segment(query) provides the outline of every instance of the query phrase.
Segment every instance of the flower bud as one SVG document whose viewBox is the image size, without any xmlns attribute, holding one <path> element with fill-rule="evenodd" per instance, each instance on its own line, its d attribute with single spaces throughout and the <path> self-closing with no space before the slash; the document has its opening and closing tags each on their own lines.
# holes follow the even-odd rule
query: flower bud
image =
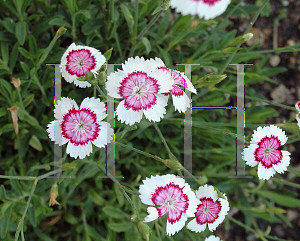
<svg viewBox="0 0 300 241">
<path fill-rule="evenodd" d="M 89 82 L 93 80 L 94 80 L 94 74 L 92 72 L 88 71 L 89 72 L 86 72 L 85 76 L 85 80 Z"/>
<path fill-rule="evenodd" d="M 61 204 L 57 202 L 56 199 L 58 195 L 58 188 L 57 183 L 54 183 L 51 188 L 50 191 L 49 197 L 50 197 L 49 203 L 49 207 L 54 205 L 56 204 L 60 205 Z"/>
<path fill-rule="evenodd" d="M 12 106 L 12 107 L 6 109 L 9 110 L 11 113 L 11 115 L 13 123 L 14 129 L 16 134 L 18 134 L 19 130 L 18 129 L 18 123 L 17 110 L 20 108 L 16 106 Z"/>
<path fill-rule="evenodd" d="M 242 36 L 237 37 L 230 42 L 228 46 L 234 46 L 242 44 L 248 41 L 253 37 L 253 33 L 248 33 L 246 34 L 245 34 Z"/>
<path fill-rule="evenodd" d="M 145 240 L 149 241 L 149 237 L 151 233 L 151 230 L 149 226 L 141 221 L 139 223 L 138 221 L 137 227 L 138 225 L 138 229 L 141 235 Z"/>
<path fill-rule="evenodd" d="M 138 215 L 134 214 L 130 217 L 130 221 L 133 222 L 137 221 L 138 219 L 137 220 L 137 216 Z"/>
<path fill-rule="evenodd" d="M 10 82 L 16 87 L 14 88 L 19 88 L 19 87 L 21 83 L 20 79 L 18 78 L 16 78 L 12 77 L 12 81 Z"/>
<path fill-rule="evenodd" d="M 66 25 L 64 25 L 60 27 L 57 31 L 55 36 L 58 37 L 59 37 L 64 34 L 67 30 L 67 29 L 63 27 Z"/>
<path fill-rule="evenodd" d="M 183 170 L 183 168 L 181 164 L 181 162 L 180 164 L 177 160 L 171 159 L 166 159 L 164 162 L 165 165 L 169 168 L 173 170 L 179 171 L 177 170 Z"/>
<path fill-rule="evenodd" d="M 107 75 L 106 74 L 105 72 L 100 72 L 98 75 L 98 79 L 100 84 L 103 85 L 105 84 Z"/>
</svg>

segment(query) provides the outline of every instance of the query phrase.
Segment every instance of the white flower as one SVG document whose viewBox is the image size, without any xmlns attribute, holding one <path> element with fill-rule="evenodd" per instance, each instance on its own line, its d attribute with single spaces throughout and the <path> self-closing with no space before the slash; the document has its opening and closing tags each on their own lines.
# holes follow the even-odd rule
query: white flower
<svg viewBox="0 0 300 241">
<path fill-rule="evenodd" d="M 252 136 L 250 144 L 247 148 L 245 148 L 242 154 L 243 158 L 246 162 L 246 164 L 252 167 L 256 166 L 258 163 L 258 175 L 259 179 L 270 179 L 276 172 L 281 173 L 287 170 L 287 166 L 289 166 L 290 160 L 289 153 L 288 151 L 278 150 L 277 149 L 284 145 L 288 139 L 284 131 L 274 125 L 264 127 L 258 127 Z"/>
<path fill-rule="evenodd" d="M 195 94 L 197 93 L 196 89 L 194 87 L 191 82 L 185 74 L 180 72 L 176 70 L 166 68 L 163 62 L 159 59 L 160 60 L 160 64 L 157 68 L 162 70 L 169 74 L 174 82 L 171 91 L 173 104 L 175 108 L 175 110 L 178 110 L 181 114 L 181 112 L 185 112 L 186 110 L 190 105 L 190 99 L 182 89 L 182 87 L 187 89 Z M 164 96 L 168 99 L 170 91 L 169 93 L 164 93 Z"/>
<path fill-rule="evenodd" d="M 209 231 L 214 231 L 219 224 L 223 221 L 229 210 L 229 204 L 226 197 L 224 193 L 223 195 L 226 199 L 220 198 L 218 197 L 217 193 L 212 186 L 203 185 L 205 186 L 200 186 L 196 192 L 197 202 L 197 206 L 195 214 L 196 218 L 189 222 L 187 228 L 195 232 L 201 232 L 205 230 L 208 225 Z"/>
<path fill-rule="evenodd" d="M 201 19 L 202 17 L 206 20 L 212 19 L 222 14 L 230 3 L 230 0 L 170 0 L 170 6 L 183 15 L 189 15 L 187 14 L 195 15 L 197 14 Z"/>
<path fill-rule="evenodd" d="M 124 99 L 119 104 L 116 110 L 118 120 L 127 124 L 132 125 L 136 122 L 140 122 L 144 114 L 147 119 L 151 121 L 158 122 L 162 118 L 166 111 L 165 108 L 167 102 L 162 94 L 170 91 L 174 82 L 171 78 L 165 71 L 156 69 L 157 65 L 155 60 L 146 60 L 143 58 L 136 57 L 134 58 L 129 58 L 122 66 L 123 70 L 116 71 L 108 76 L 106 84 L 106 88 L 108 93 L 111 97 Z"/>
<path fill-rule="evenodd" d="M 212 235 L 208 237 L 203 241 L 223 241 L 221 240 L 220 239 L 220 238 L 213 235 Z"/>
<path fill-rule="evenodd" d="M 77 77 L 84 77 L 87 72 L 92 72 L 96 77 L 97 72 L 100 68 L 106 61 L 105 57 L 96 49 L 91 47 L 85 46 L 76 45 L 75 43 L 72 43 L 65 52 L 62 57 L 60 66 L 62 74 L 66 81 L 70 83 L 74 82 L 75 85 L 83 88 L 92 86 L 86 81 L 79 81 Z"/>
<path fill-rule="evenodd" d="M 300 127 L 300 101 L 298 101 L 295 105 L 295 107 L 299 113 L 296 115 L 296 119 L 298 123 L 299 129 Z"/>
<path fill-rule="evenodd" d="M 106 117 L 105 113 L 106 109 L 104 103 L 99 101 L 101 99 L 89 98 L 85 98 L 82 102 L 80 108 L 79 108 L 74 100 L 64 97 L 55 105 L 54 115 L 56 119 L 47 125 L 48 128 L 49 138 L 57 144 L 62 145 L 68 143 L 66 151 L 71 157 L 83 159 L 84 157 L 89 156 L 92 151 L 92 143 L 99 148 L 103 147 L 112 140 L 113 131 L 109 123 L 100 121 Z M 55 137 L 55 128 L 59 128 L 59 134 Z"/>
<path fill-rule="evenodd" d="M 187 217 L 193 217 L 196 209 L 196 199 L 195 195 L 188 184 L 187 184 L 183 178 L 171 174 L 160 176 L 152 176 L 143 181 L 143 185 L 140 185 L 139 190 L 140 194 L 139 196 L 143 204 L 154 206 L 155 207 L 148 207 L 146 211 L 150 214 L 144 219 L 144 222 L 150 222 L 168 213 L 167 223 L 166 227 L 166 231 L 169 236 L 173 235 L 184 227 Z"/>
</svg>

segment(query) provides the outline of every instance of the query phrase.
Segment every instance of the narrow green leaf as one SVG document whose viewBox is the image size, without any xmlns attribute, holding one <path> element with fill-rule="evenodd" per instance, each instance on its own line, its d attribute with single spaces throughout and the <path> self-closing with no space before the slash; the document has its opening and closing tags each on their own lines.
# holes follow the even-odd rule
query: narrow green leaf
<svg viewBox="0 0 300 241">
<path fill-rule="evenodd" d="M 119 186 L 114 183 L 114 189 L 116 196 L 117 199 L 119 203 L 119 204 L 121 208 L 124 204 L 125 199 L 123 194 L 121 192 Z"/>
<path fill-rule="evenodd" d="M 289 196 L 287 195 L 277 193 L 269 191 L 263 190 L 258 190 L 257 192 L 258 194 L 267 198 L 271 200 L 280 205 L 287 207 L 300 207 L 300 200 L 297 199 Z"/>
<path fill-rule="evenodd" d="M 18 180 L 14 179 L 10 179 L 10 181 L 13 191 L 19 193 L 17 194 L 22 195 L 23 191 L 22 192 L 22 188 Z M 9 171 L 9 175 L 12 176 L 17 176 L 17 174 L 14 168 L 15 167 L 11 167 Z"/>
<path fill-rule="evenodd" d="M 6 191 L 4 185 L 1 185 L 0 190 L 0 200 L 5 201 L 7 201 L 8 200 L 6 195 Z"/>
<path fill-rule="evenodd" d="M 7 81 L 3 79 L 0 79 L 0 85 L 1 85 L 6 89 L 10 96 L 12 93 L 12 88 L 11 84 Z"/>
<path fill-rule="evenodd" d="M 112 53 L 113 48 L 111 48 L 108 50 L 103 54 L 106 59 L 106 61 L 107 63 L 110 58 Z"/>
<path fill-rule="evenodd" d="M 109 206 L 105 206 L 102 210 L 104 213 L 110 217 L 115 218 L 124 218 L 124 215 L 123 211 L 116 207 Z"/>
<path fill-rule="evenodd" d="M 93 189 L 89 189 L 87 193 L 88 197 L 90 197 L 93 203 L 99 206 L 103 206 L 105 203 L 105 201 L 102 196 Z"/>
<path fill-rule="evenodd" d="M 9 60 L 9 50 L 7 42 L 1 42 L 1 47 L 2 59 L 6 65 L 8 64 Z"/>
<path fill-rule="evenodd" d="M 23 104 L 25 108 L 31 103 L 35 96 L 34 94 L 32 94 L 28 95 L 23 101 Z"/>
<path fill-rule="evenodd" d="M 27 64 L 26 63 L 21 61 L 20 63 L 21 67 L 23 70 L 26 76 L 26 78 L 29 78 L 30 72 L 30 70 Z"/>
<path fill-rule="evenodd" d="M 29 35 L 28 38 L 29 49 L 30 53 L 33 53 L 31 54 L 35 55 L 37 51 L 37 44 L 35 38 L 34 39 L 33 35 Z"/>
<path fill-rule="evenodd" d="M 146 49 L 146 53 L 149 54 L 151 50 L 151 44 L 149 40 L 145 37 L 144 38 L 143 36 L 141 40 L 144 45 Z"/>
<path fill-rule="evenodd" d="M 43 149 L 42 145 L 39 139 L 34 135 L 33 134 L 29 142 L 29 145 L 38 151 L 42 151 Z"/>
<path fill-rule="evenodd" d="M 15 34 L 21 46 L 24 45 L 26 37 L 27 27 L 27 25 L 25 21 L 21 21 L 16 24 L 16 27 Z"/>
<path fill-rule="evenodd" d="M 9 67 L 12 72 L 13 72 L 13 70 L 14 68 L 19 55 L 18 47 L 20 47 L 19 43 L 17 42 L 16 42 L 12 50 L 10 57 Z"/>
<path fill-rule="evenodd" d="M 13 20 L 9 18 L 5 18 L 5 19 L 1 21 L 2 26 L 9 32 L 13 34 L 15 34 L 15 28 L 16 28 L 15 24 Z"/>
<path fill-rule="evenodd" d="M 158 6 L 153 12 L 151 15 L 153 16 L 154 15 L 159 12 L 164 10 L 165 9 L 161 6 Z"/>
<path fill-rule="evenodd" d="M 13 202 L 10 202 L 10 205 L 3 214 L 1 221 L 0 229 L 0 233 L 1 239 L 4 239 L 6 236 L 7 231 L 8 227 L 8 226 L 10 222 L 12 211 L 14 204 L 13 206 Z"/>
<path fill-rule="evenodd" d="M 109 222 L 108 227 L 111 229 L 116 232 L 124 232 L 133 228 L 133 224 L 131 223 L 110 223 Z"/>
<path fill-rule="evenodd" d="M 132 35 L 133 31 L 134 19 L 131 13 L 125 4 L 123 4 L 125 3 L 121 4 L 121 9 L 123 13 L 129 29 L 130 35 Z"/>
<path fill-rule="evenodd" d="M 24 58 L 25 56 L 25 58 L 33 60 L 34 58 L 34 56 L 28 51 L 22 47 L 18 47 L 18 49 L 21 54 L 21 56 L 22 54 Z"/>
</svg>

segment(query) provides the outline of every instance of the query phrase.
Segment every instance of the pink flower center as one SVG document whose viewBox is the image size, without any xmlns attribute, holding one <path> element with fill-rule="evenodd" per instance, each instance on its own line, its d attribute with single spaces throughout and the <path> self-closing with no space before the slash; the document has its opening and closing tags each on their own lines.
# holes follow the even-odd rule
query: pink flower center
<svg viewBox="0 0 300 241">
<path fill-rule="evenodd" d="M 186 88 L 186 81 L 181 75 L 181 74 L 174 70 L 166 68 L 167 67 L 161 66 L 163 67 L 158 67 L 158 69 L 161 69 L 169 73 L 174 81 L 174 85 L 172 85 L 172 87 L 171 91 L 172 95 L 177 96 L 175 97 L 183 96 L 184 91 L 180 88 L 182 87 Z M 164 93 L 163 95 L 167 96 L 170 93 Z"/>
<path fill-rule="evenodd" d="M 95 113 L 89 109 L 83 108 L 79 110 L 71 109 L 70 108 L 69 112 L 64 115 L 61 126 L 62 132 L 63 137 L 70 140 L 70 142 L 77 146 L 80 145 L 84 145 L 91 141 L 95 140 L 99 136 L 100 126 L 97 122 L 97 117 Z"/>
<path fill-rule="evenodd" d="M 91 53 L 89 50 L 85 49 L 80 49 L 78 50 L 72 50 L 67 56 L 66 71 L 71 75 L 75 75 L 78 77 L 83 76 L 89 71 L 95 68 L 96 65 L 96 61 L 94 55 L 93 57 Z"/>
<path fill-rule="evenodd" d="M 163 216 L 165 213 L 169 212 L 168 219 L 169 223 L 173 224 L 174 223 L 180 220 L 182 213 L 186 213 L 186 211 L 188 208 L 189 204 L 188 202 L 189 200 L 187 195 L 183 193 L 183 188 L 185 187 L 180 188 L 179 185 L 176 185 L 172 182 L 171 182 L 165 186 L 162 186 L 158 187 L 152 195 L 151 199 L 154 205 L 160 207 L 156 207 L 159 217 Z"/>
<path fill-rule="evenodd" d="M 157 94 L 159 90 L 159 86 L 154 78 L 150 77 L 145 73 L 140 71 L 130 73 L 126 78 L 125 77 L 122 81 L 118 91 L 118 94 L 125 99 L 124 105 L 127 110 L 131 109 L 134 111 L 140 111 L 141 109 L 145 110 L 151 107 L 156 104 L 157 98 L 155 94 Z"/>
<path fill-rule="evenodd" d="M 210 5 L 208 6 L 212 6 L 217 2 L 221 1 L 222 0 L 191 0 L 194 1 L 198 2 L 202 1 L 204 3 Z"/>
<path fill-rule="evenodd" d="M 201 203 L 197 206 L 197 210 L 195 213 L 196 218 L 196 222 L 200 225 L 202 225 L 208 223 L 213 223 L 219 216 L 220 211 L 222 206 L 221 207 L 221 203 L 218 198 L 215 202 L 211 197 L 204 197 L 200 198 Z"/>
<path fill-rule="evenodd" d="M 280 162 L 283 156 L 281 150 L 277 150 L 277 148 L 281 147 L 281 143 L 278 137 L 271 135 L 271 137 L 264 136 L 258 144 L 259 147 L 254 151 L 255 159 L 257 162 L 261 162 L 262 165 L 266 168 L 270 168 Z"/>
</svg>

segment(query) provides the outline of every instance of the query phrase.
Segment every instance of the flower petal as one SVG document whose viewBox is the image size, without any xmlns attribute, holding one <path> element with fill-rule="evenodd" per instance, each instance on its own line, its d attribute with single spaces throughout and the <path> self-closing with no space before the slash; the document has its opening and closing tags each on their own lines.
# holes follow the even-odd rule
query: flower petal
<svg viewBox="0 0 300 241">
<path fill-rule="evenodd" d="M 116 98 L 122 98 L 118 93 L 118 87 L 119 87 L 122 85 L 120 84 L 123 80 L 128 74 L 125 72 L 121 70 L 118 70 L 112 73 L 107 77 L 106 88 L 107 91 L 109 96 Z"/>
<path fill-rule="evenodd" d="M 282 158 L 280 162 L 274 165 L 273 164 L 273 168 L 274 168 L 276 172 L 281 173 L 282 173 L 287 170 L 288 165 L 289 167 L 290 161 L 290 155 L 289 157 L 290 153 L 287 151 L 281 151 L 282 155 Z"/>
<path fill-rule="evenodd" d="M 104 103 L 100 101 L 101 100 L 97 98 L 95 99 L 94 97 L 90 98 L 86 97 L 82 102 L 80 108 L 88 108 L 92 111 L 96 113 L 97 117 L 97 121 L 100 121 L 104 119 L 107 115 L 105 112 L 106 112 L 105 104 Z"/>
<path fill-rule="evenodd" d="M 195 218 L 187 224 L 186 228 L 192 231 L 197 233 L 201 232 L 205 230 L 207 225 L 206 223 L 201 225 L 202 224 L 198 224 L 196 221 L 196 218 Z"/>
<path fill-rule="evenodd" d="M 150 222 L 156 220 L 159 216 L 157 209 L 154 207 L 148 207 L 147 210 L 147 212 L 150 214 L 144 218 L 144 222 Z"/>
<path fill-rule="evenodd" d="M 70 154 L 71 157 L 75 158 L 80 157 L 78 158 L 83 159 L 85 157 L 90 155 L 91 152 L 92 154 L 92 146 L 91 142 L 89 142 L 85 145 L 79 145 L 77 146 L 70 142 L 69 142 L 66 149 L 66 153 L 69 154 Z"/>
<path fill-rule="evenodd" d="M 105 122 L 99 122 L 100 126 L 100 131 L 98 137 L 96 138 L 97 139 L 91 142 L 96 146 L 100 148 L 105 147 L 105 144 L 106 146 L 108 142 L 109 144 L 113 138 L 114 132 L 109 123 Z"/>
<path fill-rule="evenodd" d="M 256 166 L 256 165 L 260 162 L 256 161 L 254 151 L 255 153 L 256 148 L 260 147 L 256 144 L 250 144 L 247 148 L 246 147 L 242 153 L 242 157 L 243 159 L 246 163 L 248 165 L 252 167 Z"/>
<path fill-rule="evenodd" d="M 184 227 L 185 223 L 187 220 L 187 216 L 183 213 L 181 217 L 178 221 L 174 223 L 170 223 L 168 219 L 167 221 L 166 228 L 166 233 L 170 236 L 174 235 L 175 233 L 179 231 Z"/>
<path fill-rule="evenodd" d="M 157 97 L 157 103 L 150 108 L 143 110 L 143 112 L 145 116 L 149 121 L 158 122 L 159 122 L 162 117 L 163 119 L 163 115 L 166 113 L 165 104 L 166 106 L 165 100 L 166 99 L 161 96 L 163 95 L 156 95 Z"/>
<path fill-rule="evenodd" d="M 264 167 L 261 163 L 259 163 L 258 168 L 258 175 L 259 179 L 266 180 L 270 179 L 276 172 L 274 168 L 272 167 L 268 168 Z"/>
<path fill-rule="evenodd" d="M 175 110 L 178 110 L 179 113 L 184 112 L 186 111 L 189 106 L 190 108 L 190 100 L 188 96 L 187 97 L 186 93 L 182 93 L 184 94 L 182 96 L 178 96 L 172 95 L 172 99 L 174 107 L 175 107 Z"/>
<path fill-rule="evenodd" d="M 172 79 L 170 73 L 169 75 L 166 71 L 159 69 L 155 69 L 148 75 L 151 77 L 157 80 L 157 84 L 159 85 L 159 92 L 157 93 L 168 93 L 172 88 L 173 83 L 174 85 L 174 80 Z"/>
<path fill-rule="evenodd" d="M 70 109 L 75 108 L 77 110 L 79 109 L 75 101 L 72 99 L 64 97 L 62 97 L 61 100 L 58 100 L 56 105 L 55 106 L 54 112 L 54 116 L 57 120 L 61 120 L 62 118 Z"/>
<path fill-rule="evenodd" d="M 134 111 L 131 109 L 126 109 L 126 107 L 124 105 L 125 101 L 123 99 L 119 104 L 116 110 L 117 119 L 122 123 L 125 122 L 125 124 L 132 125 L 136 122 L 140 122 L 142 118 L 143 114 L 143 112 L 142 110 L 138 111 Z"/>
</svg>

